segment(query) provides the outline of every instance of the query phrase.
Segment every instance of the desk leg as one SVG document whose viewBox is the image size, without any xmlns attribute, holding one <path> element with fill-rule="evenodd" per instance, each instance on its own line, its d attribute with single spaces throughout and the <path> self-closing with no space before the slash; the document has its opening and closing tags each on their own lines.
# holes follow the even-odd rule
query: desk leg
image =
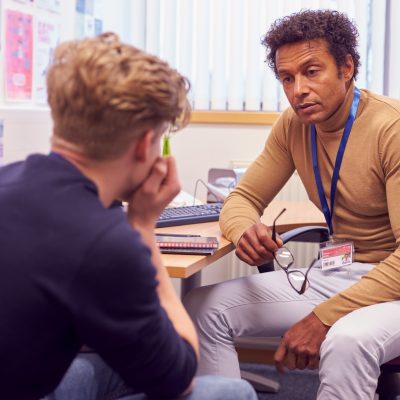
<svg viewBox="0 0 400 400">
<path fill-rule="evenodd" d="M 187 278 L 181 280 L 181 299 L 183 299 L 188 292 L 193 289 L 200 286 L 201 284 L 201 271 L 198 271 L 198 272 L 194 274 Z"/>
</svg>

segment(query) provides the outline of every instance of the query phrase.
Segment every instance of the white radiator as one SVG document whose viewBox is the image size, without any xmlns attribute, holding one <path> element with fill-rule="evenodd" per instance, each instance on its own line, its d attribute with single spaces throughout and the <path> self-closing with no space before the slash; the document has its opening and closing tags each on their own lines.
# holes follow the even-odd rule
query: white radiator
<svg viewBox="0 0 400 400">
<path fill-rule="evenodd" d="M 294 266 L 298 268 L 307 266 L 318 254 L 318 244 L 314 243 L 306 243 L 294 242 L 287 245 L 287 246 L 292 252 L 295 259 Z M 296 171 L 295 173 L 285 186 L 278 194 L 275 198 L 280 200 L 301 201 L 309 200 L 308 199 L 306 192 Z M 249 275 L 254 273 L 258 273 L 257 267 L 252 267 L 239 260 L 233 252 L 230 261 L 231 268 L 230 272 L 232 278 Z"/>
</svg>

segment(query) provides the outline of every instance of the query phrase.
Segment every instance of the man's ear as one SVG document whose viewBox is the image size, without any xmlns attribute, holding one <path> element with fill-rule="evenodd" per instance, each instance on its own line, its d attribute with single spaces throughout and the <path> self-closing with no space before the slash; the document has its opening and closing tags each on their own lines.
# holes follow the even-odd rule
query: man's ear
<svg viewBox="0 0 400 400">
<path fill-rule="evenodd" d="M 354 74 L 354 62 L 352 56 L 349 54 L 347 54 L 345 60 L 344 64 L 341 67 L 341 71 L 343 78 L 344 76 L 345 81 L 349 81 L 353 78 Z"/>
<path fill-rule="evenodd" d="M 151 145 L 154 139 L 155 132 L 151 129 L 144 133 L 136 142 L 134 152 L 134 157 L 136 161 L 146 161 L 151 147 Z"/>
</svg>

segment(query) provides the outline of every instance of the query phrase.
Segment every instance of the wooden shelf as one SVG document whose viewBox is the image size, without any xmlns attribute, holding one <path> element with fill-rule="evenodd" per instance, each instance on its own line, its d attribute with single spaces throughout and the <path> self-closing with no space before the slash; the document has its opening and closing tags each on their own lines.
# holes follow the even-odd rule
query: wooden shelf
<svg viewBox="0 0 400 400">
<path fill-rule="evenodd" d="M 226 111 L 192 111 L 191 122 L 193 124 L 241 124 L 245 125 L 249 124 L 254 125 L 272 125 L 276 121 L 280 114 L 279 112 L 268 112 Z"/>
</svg>

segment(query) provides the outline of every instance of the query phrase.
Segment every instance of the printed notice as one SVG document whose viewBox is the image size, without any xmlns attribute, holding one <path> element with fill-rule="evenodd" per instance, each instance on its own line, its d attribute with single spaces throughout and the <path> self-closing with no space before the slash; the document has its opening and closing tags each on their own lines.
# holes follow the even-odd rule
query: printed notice
<svg viewBox="0 0 400 400">
<path fill-rule="evenodd" d="M 47 98 L 46 83 L 46 76 L 48 68 L 52 61 L 54 51 L 59 41 L 59 25 L 49 21 L 43 20 L 37 20 L 37 39 L 35 49 L 34 87 L 34 97 L 37 102 L 41 103 L 45 103 Z"/>
<path fill-rule="evenodd" d="M 41 8 L 57 13 L 60 13 L 61 9 L 61 0 L 36 0 L 36 5 Z"/>
<path fill-rule="evenodd" d="M 6 10 L 5 45 L 5 62 L 6 66 L 5 71 L 6 100 L 30 100 L 32 97 L 32 40 L 33 36 L 32 25 L 32 16 L 27 14 L 12 10 Z"/>
</svg>

